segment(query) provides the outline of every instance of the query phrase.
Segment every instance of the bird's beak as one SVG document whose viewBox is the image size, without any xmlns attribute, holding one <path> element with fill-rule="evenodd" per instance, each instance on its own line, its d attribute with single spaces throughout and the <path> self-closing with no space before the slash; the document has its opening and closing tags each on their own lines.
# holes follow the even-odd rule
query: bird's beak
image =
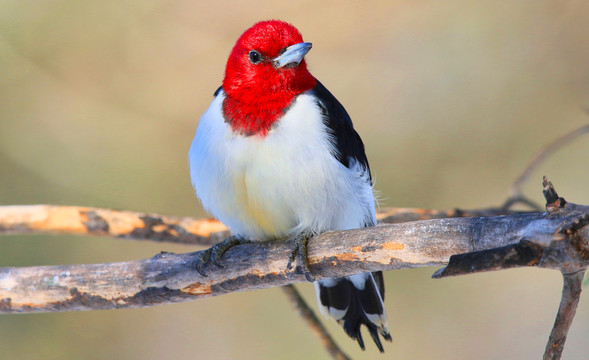
<svg viewBox="0 0 589 360">
<path fill-rule="evenodd" d="M 288 47 L 286 49 L 282 54 L 272 60 L 272 63 L 275 68 L 281 68 L 289 65 L 294 66 L 298 65 L 303 59 L 305 55 L 309 52 L 312 47 L 311 43 L 302 42 Z"/>
</svg>

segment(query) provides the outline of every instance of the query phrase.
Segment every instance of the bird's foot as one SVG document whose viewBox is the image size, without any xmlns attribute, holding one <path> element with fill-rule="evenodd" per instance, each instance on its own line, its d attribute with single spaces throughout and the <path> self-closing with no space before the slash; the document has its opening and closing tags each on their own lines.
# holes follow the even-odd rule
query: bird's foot
<svg viewBox="0 0 589 360">
<path fill-rule="evenodd" d="M 287 267 L 288 271 L 292 268 L 292 264 L 298 256 L 302 270 L 306 278 L 310 282 L 315 282 L 314 278 L 310 274 L 307 248 L 309 236 L 304 235 L 295 238 L 292 240 L 294 244 L 292 251 L 290 255 L 289 260 Z"/>
<path fill-rule="evenodd" d="M 194 266 L 201 275 L 206 276 L 205 268 L 209 263 L 213 263 L 216 267 L 223 267 L 221 263 L 219 262 L 226 251 L 235 246 L 253 242 L 238 235 L 234 235 L 229 237 L 207 249 L 200 252 L 197 257 L 194 261 Z"/>
</svg>

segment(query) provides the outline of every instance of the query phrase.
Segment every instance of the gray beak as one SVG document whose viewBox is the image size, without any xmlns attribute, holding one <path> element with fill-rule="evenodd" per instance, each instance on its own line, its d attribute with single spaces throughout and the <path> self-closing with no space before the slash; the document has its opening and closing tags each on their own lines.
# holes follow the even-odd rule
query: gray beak
<svg viewBox="0 0 589 360">
<path fill-rule="evenodd" d="M 275 68 L 281 68 L 290 65 L 294 66 L 299 64 L 303 59 L 305 55 L 309 52 L 313 44 L 304 42 L 293 45 L 286 48 L 285 52 L 280 55 L 272 60 L 272 63 Z"/>
</svg>

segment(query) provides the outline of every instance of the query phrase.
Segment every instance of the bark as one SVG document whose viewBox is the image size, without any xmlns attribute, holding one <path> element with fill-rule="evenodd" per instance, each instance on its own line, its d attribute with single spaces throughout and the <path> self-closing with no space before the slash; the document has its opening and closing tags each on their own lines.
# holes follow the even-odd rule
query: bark
<svg viewBox="0 0 589 360">
<path fill-rule="evenodd" d="M 108 236 L 126 239 L 134 239 L 202 245 L 207 246 L 222 240 L 229 235 L 228 227 L 213 219 L 196 219 L 126 211 L 118 211 L 109 209 L 90 207 L 43 205 L 15 205 L 11 206 L 0 206 L 0 234 L 16 234 L 39 233 Z"/>
<path fill-rule="evenodd" d="M 287 271 L 287 265 L 291 244 L 284 242 L 239 245 L 227 251 L 222 261 L 223 268 L 208 265 L 206 278 L 194 270 L 195 253 L 181 254 L 163 253 L 144 260 L 105 264 L 4 268 L 0 269 L 0 312 L 9 313 L 105 309 L 150 306 L 156 304 L 183 301 L 241 291 L 246 291 L 301 282 L 306 280 L 299 268 Z M 567 203 L 546 213 L 530 213 L 493 217 L 437 219 L 382 225 L 376 227 L 352 230 L 328 232 L 309 240 L 309 258 L 312 275 L 317 279 L 342 276 L 368 271 L 389 270 L 446 264 L 451 255 L 511 246 L 532 244 L 535 251 L 533 259 L 527 258 L 516 266 L 535 266 L 563 269 L 587 265 L 587 256 L 589 207 Z M 449 266 L 450 273 L 439 272 L 438 277 L 462 273 Z M 475 270 L 496 270 L 496 266 Z"/>
<path fill-rule="evenodd" d="M 0 207 L 0 235 L 7 234 L 29 234 L 33 233 L 86 235 L 93 236 L 107 236 L 124 239 L 146 240 L 194 245 L 209 246 L 220 241 L 229 236 L 229 230 L 225 225 L 213 219 L 197 219 L 127 211 L 119 211 L 105 208 L 70 206 L 42 205 L 9 205 Z M 441 218 L 477 216 L 490 216 L 517 213 L 501 207 L 478 210 L 438 210 L 407 208 L 385 208 L 378 212 L 377 219 L 385 223 L 394 223 Z"/>
</svg>

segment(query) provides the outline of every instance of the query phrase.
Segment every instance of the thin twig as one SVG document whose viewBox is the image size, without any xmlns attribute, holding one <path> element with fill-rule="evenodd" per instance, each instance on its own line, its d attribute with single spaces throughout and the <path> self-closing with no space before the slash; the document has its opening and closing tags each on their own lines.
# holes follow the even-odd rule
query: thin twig
<svg viewBox="0 0 589 360">
<path fill-rule="evenodd" d="M 589 133 L 589 124 L 581 127 L 561 137 L 552 143 L 542 149 L 535 154 L 522 173 L 511 186 L 510 191 L 513 198 L 523 197 L 521 190 L 521 188 L 540 164 L 548 157 L 557 151 L 563 146 L 568 144 L 582 135 Z"/>
<path fill-rule="evenodd" d="M 580 298 L 582 287 L 582 283 L 586 267 L 580 270 L 571 274 L 567 274 L 563 273 L 563 287 L 561 301 L 555 322 L 546 347 L 543 360 L 557 360 L 561 358 L 568 332 L 573 321 Z"/>
<path fill-rule="evenodd" d="M 532 200 L 526 197 L 522 194 L 517 194 L 510 196 L 504 203 L 501 207 L 503 209 L 507 210 L 511 209 L 514 205 L 519 204 L 525 205 L 529 207 L 531 209 L 537 211 L 541 211 L 541 206 Z"/>
<path fill-rule="evenodd" d="M 328 333 L 315 314 L 302 297 L 294 285 L 282 286 L 282 289 L 291 303 L 298 311 L 301 316 L 316 335 L 332 358 L 336 360 L 348 360 L 350 359 L 339 347 Z"/>
</svg>

